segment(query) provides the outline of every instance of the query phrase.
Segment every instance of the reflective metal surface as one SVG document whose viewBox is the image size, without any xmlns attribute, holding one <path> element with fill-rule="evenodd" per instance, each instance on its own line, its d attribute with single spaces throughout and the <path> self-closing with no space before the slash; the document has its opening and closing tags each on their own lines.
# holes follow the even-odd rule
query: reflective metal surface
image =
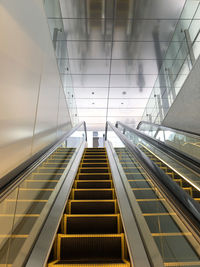
<svg viewBox="0 0 200 267">
<path fill-rule="evenodd" d="M 28 2 L 23 0 L 19 2 L 15 2 L 8 0 L 2 0 L 0 3 L 0 14 L 1 20 L 0 27 L 1 33 L 0 54 L 0 75 L 1 79 L 0 92 L 0 184 L 1 182 L 1 177 L 5 175 L 46 146 L 56 142 L 63 132 L 70 129 L 70 119 L 66 110 L 66 105 L 60 80 L 53 49 L 43 8 L 43 1 L 34 1 Z"/>
<path fill-rule="evenodd" d="M 142 114 L 156 80 L 159 70 L 168 48 L 186 0 L 151 0 L 147 1 L 141 0 L 88 0 L 84 1 L 80 0 L 56 0 L 46 0 L 45 2 L 50 29 L 53 34 L 55 28 L 62 28 L 62 32 L 58 36 L 56 43 L 58 47 L 67 47 L 67 54 L 63 53 L 59 59 L 64 63 L 65 68 L 59 71 L 63 74 L 63 82 L 65 87 L 74 89 L 78 118 L 86 120 L 88 126 L 88 130 L 103 129 L 107 119 L 115 122 L 118 115 L 116 111 L 120 109 L 121 115 L 121 120 L 125 122 L 136 126 L 141 119 Z M 136 106 L 133 102 L 128 102 L 124 103 L 124 98 L 134 99 L 135 102 L 140 101 L 140 107 Z M 184 19 L 190 19 L 190 14 L 186 13 Z M 76 110 L 76 107 L 70 107 L 71 110 Z M 93 109 L 100 112 L 93 112 Z M 115 97 L 118 101 L 114 102 Z M 169 61 L 174 58 L 169 58 Z"/>
</svg>

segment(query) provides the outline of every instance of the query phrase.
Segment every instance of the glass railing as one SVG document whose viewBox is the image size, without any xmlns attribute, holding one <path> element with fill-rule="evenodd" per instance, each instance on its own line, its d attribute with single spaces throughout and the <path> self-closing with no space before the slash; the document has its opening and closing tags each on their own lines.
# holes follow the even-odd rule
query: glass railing
<svg viewBox="0 0 200 267">
<path fill-rule="evenodd" d="M 60 5 L 60 1 L 56 0 L 44 0 L 44 7 L 48 21 L 49 28 L 57 61 L 59 73 L 61 78 L 62 86 L 64 90 L 73 126 L 74 126 L 79 122 L 75 97 L 72 78 L 70 70 L 68 51 L 66 43 L 64 40 L 66 40 L 67 36 L 65 32 L 62 17 Z"/>
<path fill-rule="evenodd" d="M 182 180 L 179 184 L 182 188 L 191 189 L 191 193 L 189 192 L 190 195 L 199 202 L 200 188 L 200 175 L 196 171 L 189 167 L 183 162 L 181 162 L 169 154 L 169 148 L 176 148 L 175 153 L 177 151 L 182 153 L 190 158 L 192 156 L 196 163 L 199 158 L 194 156 L 198 156 L 195 149 L 194 152 L 191 146 L 189 150 L 183 141 L 182 145 L 177 141 L 179 137 L 186 138 L 192 138 L 189 133 L 176 132 L 176 130 L 145 122 L 141 122 L 139 125 L 140 132 L 127 126 L 122 123 L 118 122 L 118 128 L 128 139 L 132 143 L 145 153 L 150 159 L 156 162 L 156 164 L 163 168 L 169 176 L 169 180 L 171 177 L 176 182 Z M 164 150 L 159 146 L 160 142 L 156 147 L 155 140 L 163 141 L 161 143 L 168 145 L 164 146 Z M 173 140 L 171 137 L 171 142 L 168 140 L 170 136 L 166 134 L 171 132 L 173 137 L 177 135 Z M 147 136 L 151 137 L 150 139 L 145 137 Z"/>
<path fill-rule="evenodd" d="M 164 118 L 166 114 L 176 97 L 189 74 L 195 62 L 200 54 L 200 0 L 194 1 L 187 0 L 184 7 L 180 18 L 177 25 L 166 54 L 159 71 L 159 74 L 153 88 L 145 109 L 142 118 L 143 121 L 147 121 L 160 124 Z"/>
<path fill-rule="evenodd" d="M 81 145 L 86 138 L 84 125 L 82 123 L 80 127 L 69 136 L 57 146 L 51 154 L 37 167 L 31 172 L 26 175 L 18 185 L 0 200 L 0 266 L 10 266 L 13 264 L 18 267 L 18 259 L 21 263 L 25 259 L 38 235 L 52 205 L 66 177 L 68 171 Z"/>
<path fill-rule="evenodd" d="M 150 175 L 148 175 L 146 171 L 135 156 L 131 153 L 123 139 L 119 137 L 110 125 L 108 124 L 107 139 L 114 148 L 127 180 L 133 194 L 140 208 L 140 212 L 144 218 L 153 239 L 159 251 L 163 261 L 163 266 L 200 266 L 200 256 L 199 245 L 192 233 L 183 222 L 176 210 L 157 185 Z M 142 230 L 144 229 L 140 228 L 141 234 L 143 236 Z M 136 220 L 139 215 L 137 213 Z"/>
<path fill-rule="evenodd" d="M 184 132 L 158 125 L 144 122 L 141 122 L 138 126 L 138 130 L 143 133 L 160 141 L 178 150 L 179 151 L 184 153 L 198 160 L 200 160 L 200 136 L 185 132 Z"/>
</svg>

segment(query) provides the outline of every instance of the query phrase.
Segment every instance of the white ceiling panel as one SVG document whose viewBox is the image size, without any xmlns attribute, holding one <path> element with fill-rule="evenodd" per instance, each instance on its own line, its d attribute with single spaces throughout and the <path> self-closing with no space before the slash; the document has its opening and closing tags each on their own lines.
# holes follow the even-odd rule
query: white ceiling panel
<svg viewBox="0 0 200 267">
<path fill-rule="evenodd" d="M 103 74 L 107 74 L 108 76 L 110 69 L 110 60 L 70 60 L 69 63 L 71 71 L 71 74 L 84 74 L 82 75 L 89 74 L 98 74 L 96 73 Z"/>
<path fill-rule="evenodd" d="M 112 63 L 111 74 L 125 74 L 123 75 L 130 74 L 141 74 L 141 70 L 143 74 L 148 74 L 157 75 L 158 73 L 158 65 L 161 65 L 162 61 L 161 60 L 158 62 L 154 60 L 144 60 L 146 59 L 140 60 L 124 60 L 120 59 L 122 60 L 112 60 Z"/>
<path fill-rule="evenodd" d="M 109 109 L 116 108 L 140 108 L 144 109 L 144 107 L 145 107 L 148 100 L 147 98 L 145 102 L 145 99 L 126 99 L 120 98 L 122 99 L 109 99 L 108 106 L 109 104 Z"/>
<path fill-rule="evenodd" d="M 59 0 L 62 12 L 62 16 L 65 18 L 89 18 L 87 17 L 94 18 L 102 18 L 102 13 L 103 1 L 95 0 L 91 1 L 75 0 Z M 112 18 L 113 14 L 114 0 L 106 0 L 108 4 L 108 7 L 105 12 L 104 15 L 105 18 Z M 56 2 L 55 0 L 47 0 L 50 1 Z M 88 12 L 89 10 L 89 14 L 88 16 Z"/>
<path fill-rule="evenodd" d="M 63 22 L 65 31 L 67 38 L 67 40 L 77 41 L 90 40 L 99 41 L 103 41 L 107 40 L 108 41 L 112 41 L 112 32 L 108 30 L 112 27 L 113 21 L 114 20 L 110 19 L 106 20 L 106 25 L 104 19 L 82 19 L 76 18 L 78 19 L 63 19 Z M 105 28 L 104 32 L 103 33 L 104 26 Z"/>
<path fill-rule="evenodd" d="M 96 109 L 94 108 L 90 109 L 86 109 L 83 108 L 79 109 L 80 113 L 79 117 L 95 117 L 96 120 L 96 117 L 106 117 L 106 115 L 107 109 Z"/>
<path fill-rule="evenodd" d="M 73 86 L 76 87 L 96 87 L 97 84 L 100 87 L 108 87 L 109 77 L 109 75 L 72 75 Z"/>
<path fill-rule="evenodd" d="M 77 99 L 79 98 L 84 99 L 86 98 L 91 99 L 102 98 L 107 99 L 108 95 L 108 87 L 96 88 L 91 87 L 89 88 L 74 88 L 75 94 L 75 98 Z"/>
<path fill-rule="evenodd" d="M 132 41 L 150 41 L 154 42 L 155 28 L 159 37 L 160 42 L 167 42 L 171 39 L 176 25 L 178 20 L 134 20 L 128 19 L 126 20 L 115 20 L 114 39 L 116 41 L 125 41 L 123 40 Z"/>
<path fill-rule="evenodd" d="M 186 0 L 123 0 L 59 0 L 62 15 L 55 11 L 59 9 L 58 0 L 45 0 L 54 6 L 55 10 L 48 10 L 48 17 L 51 29 L 51 33 L 54 39 L 55 29 L 64 28 L 57 33 L 57 38 L 54 44 L 62 81 L 66 90 L 66 96 L 70 98 L 73 103 L 69 108 L 78 114 L 80 120 L 86 119 L 88 130 L 104 130 L 106 119 L 113 121 L 120 120 L 135 127 L 140 120 L 147 102 L 150 102 L 148 113 L 152 111 L 155 105 L 157 95 L 164 94 L 167 82 L 163 76 L 158 76 L 170 42 L 175 30 L 177 31 L 173 41 L 170 45 L 171 53 L 167 53 L 167 58 L 162 68 L 163 72 L 173 65 L 173 73 L 180 68 L 173 64 L 174 59 L 180 59 L 179 64 L 183 64 L 182 55 L 179 51 L 179 43 L 184 39 L 184 33 L 180 30 L 188 28 L 191 17 L 189 13 L 196 8 L 199 1 L 195 0 L 188 1 L 188 12 L 181 14 Z M 153 86 L 157 87 L 161 86 L 165 89 L 155 89 L 151 95 Z M 179 87 L 184 76 L 177 82 Z M 180 22 L 180 14 L 184 20 Z M 148 100 L 150 96 L 156 96 Z"/>
<path fill-rule="evenodd" d="M 169 1 L 163 0 L 148 0 L 148 2 L 139 0 L 117 0 L 117 9 L 116 16 L 117 18 L 146 19 L 175 19 L 179 18 L 180 15 L 185 2 L 184 0 L 167 0 Z"/>
<path fill-rule="evenodd" d="M 65 43 L 68 49 L 69 58 L 72 59 L 110 59 L 111 55 L 111 42 L 82 41 L 69 41 Z"/>
<path fill-rule="evenodd" d="M 113 47 L 113 51 L 112 58 L 115 59 L 157 59 L 161 60 L 164 56 L 168 47 L 169 43 L 167 42 L 161 42 L 157 44 L 159 50 L 159 59 L 155 48 L 155 43 L 153 42 L 114 42 Z"/>
<path fill-rule="evenodd" d="M 132 87 L 128 88 L 123 87 L 121 88 L 116 88 L 112 87 L 114 88 L 110 88 L 110 92 L 109 96 L 111 99 L 120 98 L 131 98 L 135 99 L 139 98 L 144 99 L 145 102 L 147 97 L 148 98 L 149 98 L 151 93 L 152 89 L 151 87 L 147 88 L 136 88 L 138 87 L 130 88 Z"/>
<path fill-rule="evenodd" d="M 83 109 L 88 108 L 92 109 L 95 108 L 101 108 L 106 109 L 107 107 L 107 100 L 105 99 L 94 99 L 96 100 L 90 99 L 76 99 L 76 102 L 77 108 L 85 108 Z M 79 113 L 80 115 L 80 112 Z"/>
<path fill-rule="evenodd" d="M 103 122 L 105 126 L 106 121 L 106 117 L 83 117 L 85 116 L 81 117 L 80 118 L 81 121 L 86 121 L 88 123 L 94 123 L 94 125 L 97 121 L 98 123 L 99 124 L 103 124 Z"/>
<path fill-rule="evenodd" d="M 136 109 L 109 109 L 108 114 L 108 116 L 112 116 L 113 118 L 113 116 L 126 117 L 141 116 L 142 116 L 144 110 L 143 108 L 140 108 Z"/>
<path fill-rule="evenodd" d="M 158 75 L 149 75 L 140 74 L 136 75 L 111 75 L 110 80 L 111 78 L 111 87 L 138 87 L 142 89 L 146 87 L 150 87 L 152 88 L 156 80 L 157 76 Z"/>
</svg>

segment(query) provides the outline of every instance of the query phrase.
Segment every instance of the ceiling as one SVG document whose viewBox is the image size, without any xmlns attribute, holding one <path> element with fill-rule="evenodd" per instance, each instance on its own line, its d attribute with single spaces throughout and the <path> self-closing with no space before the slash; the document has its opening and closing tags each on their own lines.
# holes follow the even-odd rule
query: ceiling
<svg viewBox="0 0 200 267">
<path fill-rule="evenodd" d="M 59 59 L 66 65 L 65 70 L 61 73 L 64 81 L 71 81 L 65 84 L 65 90 L 74 89 L 74 96 L 76 103 L 78 116 L 80 121 L 86 120 L 88 130 L 103 130 L 105 126 L 105 122 L 108 120 L 114 123 L 118 120 L 136 127 L 140 120 L 149 97 L 157 77 L 161 64 L 173 35 L 177 23 L 186 0 L 69 0 L 60 0 L 60 6 L 62 14 L 62 21 L 65 34 L 56 42 L 67 47 L 67 56 Z M 55 17 L 50 19 L 54 20 L 59 19 Z"/>
</svg>

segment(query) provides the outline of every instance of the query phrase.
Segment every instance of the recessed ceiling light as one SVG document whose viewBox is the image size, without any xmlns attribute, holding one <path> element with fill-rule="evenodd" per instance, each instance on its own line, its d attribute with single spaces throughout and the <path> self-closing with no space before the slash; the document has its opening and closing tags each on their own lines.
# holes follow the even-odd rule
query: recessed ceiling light
<svg viewBox="0 0 200 267">
<path fill-rule="evenodd" d="M 91 93 L 94 94 L 94 92 Z"/>
<path fill-rule="evenodd" d="M 122 93 L 123 95 L 127 95 L 125 94 L 128 92 L 124 91 Z"/>
</svg>

